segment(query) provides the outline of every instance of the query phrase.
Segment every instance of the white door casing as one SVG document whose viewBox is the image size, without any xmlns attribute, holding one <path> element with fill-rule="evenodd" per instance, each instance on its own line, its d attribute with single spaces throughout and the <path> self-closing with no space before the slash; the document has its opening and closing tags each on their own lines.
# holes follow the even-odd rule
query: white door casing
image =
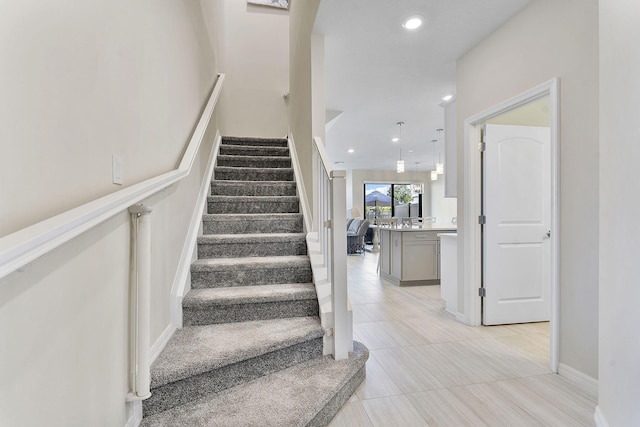
<svg viewBox="0 0 640 427">
<path fill-rule="evenodd" d="M 483 202 L 486 221 L 483 231 L 483 283 L 485 290 L 483 301 L 483 325 L 493 325 L 545 321 L 549 321 L 550 271 L 551 194 L 550 177 L 550 129 L 546 127 L 534 127 L 488 124 L 485 128 L 485 149 L 483 159 Z"/>
<path fill-rule="evenodd" d="M 461 166 L 462 172 L 458 186 L 462 196 L 459 205 L 463 210 L 459 216 L 458 227 L 460 275 L 458 282 L 462 289 L 461 298 L 458 302 L 459 310 L 463 310 L 461 319 L 466 325 L 477 326 L 481 324 L 481 299 L 477 291 L 481 285 L 481 227 L 478 222 L 478 216 L 481 212 L 481 165 L 478 147 L 480 140 L 479 126 L 497 116 L 544 96 L 550 96 L 551 158 L 551 186 L 552 192 L 551 209 L 552 213 L 551 222 L 551 273 L 550 352 L 550 370 L 557 373 L 559 362 L 559 250 L 561 243 L 559 177 L 559 123 L 560 79 L 554 78 L 483 111 L 463 119 L 463 162 Z"/>
</svg>

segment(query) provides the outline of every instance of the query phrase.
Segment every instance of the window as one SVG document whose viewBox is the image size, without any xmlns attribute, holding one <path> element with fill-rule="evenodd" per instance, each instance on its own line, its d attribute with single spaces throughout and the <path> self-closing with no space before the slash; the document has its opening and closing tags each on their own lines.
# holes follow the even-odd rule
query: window
<svg viewBox="0 0 640 427">
<path fill-rule="evenodd" d="M 365 218 L 372 220 L 379 218 L 388 218 L 395 217 L 399 218 L 408 217 L 418 217 L 422 216 L 422 198 L 421 185 L 409 184 L 368 183 L 364 185 L 364 205 Z"/>
</svg>

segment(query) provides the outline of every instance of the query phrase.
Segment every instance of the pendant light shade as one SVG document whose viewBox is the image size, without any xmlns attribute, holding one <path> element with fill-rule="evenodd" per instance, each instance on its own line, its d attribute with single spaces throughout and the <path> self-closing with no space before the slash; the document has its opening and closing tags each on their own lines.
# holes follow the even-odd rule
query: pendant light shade
<svg viewBox="0 0 640 427">
<path fill-rule="evenodd" d="M 404 160 L 402 160 L 401 147 L 400 145 L 399 152 L 399 159 L 396 163 L 396 169 L 397 173 L 404 173 L 405 171 L 405 167 Z M 401 141 L 402 135 L 402 125 L 405 123 L 401 121 L 396 123 L 400 126 L 399 132 L 399 136 L 398 141 L 402 142 Z"/>
<path fill-rule="evenodd" d="M 438 175 L 437 171 L 433 170 L 435 171 L 431 171 L 431 179 L 432 181 L 436 181 L 438 177 Z"/>
<path fill-rule="evenodd" d="M 444 172 L 444 164 L 439 162 L 439 163 L 436 164 L 436 172 L 438 175 L 442 175 Z"/>
</svg>

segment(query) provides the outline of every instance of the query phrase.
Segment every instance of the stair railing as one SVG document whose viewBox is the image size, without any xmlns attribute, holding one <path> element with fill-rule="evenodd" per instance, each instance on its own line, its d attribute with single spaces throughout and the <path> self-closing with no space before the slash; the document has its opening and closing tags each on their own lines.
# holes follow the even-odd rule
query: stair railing
<svg viewBox="0 0 640 427">
<path fill-rule="evenodd" d="M 347 288 L 346 241 L 346 171 L 334 169 L 321 139 L 316 136 L 313 141 L 312 161 L 313 165 L 313 231 L 317 233 L 318 245 L 330 285 L 331 317 L 332 325 L 324 325 L 327 335 L 332 336 L 333 346 L 333 353 L 336 360 L 347 359 L 349 351 L 353 351 L 352 317 L 350 313 Z"/>
<path fill-rule="evenodd" d="M 0 279 L 16 271 L 21 272 L 37 259 L 121 212 L 128 210 L 131 216 L 132 236 L 131 294 L 130 298 L 131 324 L 129 333 L 130 390 L 126 397 L 126 401 L 139 401 L 149 397 L 151 353 L 150 348 L 150 275 L 151 237 L 150 218 L 151 208 L 138 203 L 189 176 L 203 140 L 221 92 L 225 76 L 219 73 L 215 84 L 178 167 L 172 170 L 102 197 L 1 238 L 0 239 Z"/>
</svg>

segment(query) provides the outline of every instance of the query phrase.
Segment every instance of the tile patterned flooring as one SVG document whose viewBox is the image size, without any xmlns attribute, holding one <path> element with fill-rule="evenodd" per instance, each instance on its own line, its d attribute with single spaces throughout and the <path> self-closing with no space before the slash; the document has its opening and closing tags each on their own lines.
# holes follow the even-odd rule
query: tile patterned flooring
<svg viewBox="0 0 640 427">
<path fill-rule="evenodd" d="M 549 336 L 547 323 L 540 323 L 484 327 L 468 327 L 454 320 L 445 312 L 439 286 L 399 287 L 381 279 L 376 273 L 377 255 L 367 252 L 365 256 L 348 256 L 349 293 L 353 309 L 355 339 L 365 344 L 370 350 L 366 380 L 331 423 L 329 427 L 382 426 L 431 426 L 454 427 L 471 426 L 508 427 L 535 426 L 595 426 L 593 417 L 597 399 L 561 377 L 550 372 L 548 368 Z"/>
</svg>

